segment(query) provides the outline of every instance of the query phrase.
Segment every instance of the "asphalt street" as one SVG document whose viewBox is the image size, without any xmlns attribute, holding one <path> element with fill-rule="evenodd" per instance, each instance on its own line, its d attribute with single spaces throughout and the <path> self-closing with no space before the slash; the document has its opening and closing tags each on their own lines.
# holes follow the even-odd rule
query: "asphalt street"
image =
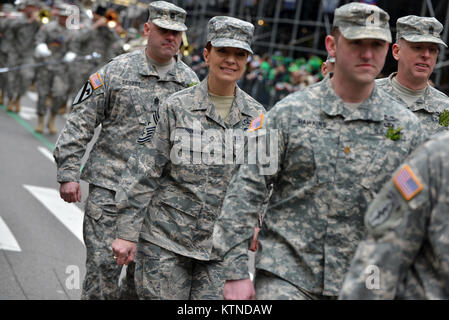
<svg viewBox="0 0 449 320">
<path fill-rule="evenodd" d="M 82 202 L 74 205 L 66 203 L 60 199 L 58 191 L 59 185 L 56 181 L 56 167 L 51 155 L 60 131 L 63 129 L 67 115 L 57 116 L 56 123 L 58 134 L 50 135 L 47 128 L 43 135 L 35 133 L 34 128 L 37 123 L 36 109 L 37 93 L 29 91 L 21 100 L 21 110 L 19 114 L 7 112 L 5 105 L 0 106 L 0 257 L 0 300 L 80 300 L 82 284 L 85 273 L 85 249 L 82 238 L 82 223 L 84 207 L 89 185 L 81 181 L 82 195 Z M 254 255 L 250 254 L 250 271 L 253 272 Z M 98 128 L 84 159 L 88 156 L 89 151 L 99 132 Z"/>
<path fill-rule="evenodd" d="M 39 193 L 30 193 L 32 187 L 38 190 L 51 191 L 50 197 L 56 198 L 59 185 L 56 181 L 56 167 L 50 156 L 58 135 L 38 134 L 32 132 L 36 124 L 35 108 L 37 95 L 33 92 L 29 92 L 21 100 L 22 109 L 20 114 L 6 112 L 5 106 L 0 106 L 0 229 L 0 299 L 79 299 L 84 271 L 85 248 L 83 243 L 44 205 L 46 200 L 38 199 Z M 87 185 L 82 183 L 83 202 L 78 204 L 80 215 L 87 193 Z M 65 117 L 59 116 L 55 124 L 60 132 L 65 122 Z"/>
</svg>

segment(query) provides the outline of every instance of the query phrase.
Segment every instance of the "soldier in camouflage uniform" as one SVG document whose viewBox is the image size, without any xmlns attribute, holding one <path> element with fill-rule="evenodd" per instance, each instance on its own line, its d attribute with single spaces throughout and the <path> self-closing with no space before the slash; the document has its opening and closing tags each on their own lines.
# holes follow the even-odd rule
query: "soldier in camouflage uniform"
<svg viewBox="0 0 449 320">
<path fill-rule="evenodd" d="M 154 129 L 159 106 L 170 94 L 190 86 L 198 81 L 195 73 L 182 62 L 176 54 L 181 42 L 181 31 L 187 29 L 184 24 L 186 13 L 183 9 L 163 1 L 152 2 L 150 9 L 150 21 L 145 24 L 145 29 L 148 39 L 148 46 L 142 50 L 119 56 L 91 76 L 79 92 L 74 101 L 73 109 L 56 144 L 54 155 L 57 165 L 57 180 L 61 183 L 60 190 L 61 197 L 68 202 L 81 201 L 80 178 L 89 183 L 89 195 L 87 199 L 84 222 L 84 239 L 86 246 L 86 275 L 83 286 L 82 299 L 111 299 L 135 297 L 132 274 L 133 266 L 129 266 L 122 296 L 117 285 L 121 269 L 115 262 L 111 250 L 111 245 L 116 236 L 116 226 L 117 212 L 114 198 L 121 174 L 130 155 L 134 150 L 139 136 L 145 127 Z M 102 125 L 99 137 L 80 176 L 81 160 L 94 133 L 95 128 Z"/>
<path fill-rule="evenodd" d="M 120 48 L 117 47 L 120 41 L 120 37 L 115 30 L 108 27 L 106 18 L 103 16 L 106 12 L 106 8 L 99 6 L 94 14 L 93 24 L 89 32 L 89 49 L 91 53 L 96 52 L 102 56 L 98 59 L 94 60 L 96 68 L 99 68 L 111 60 L 116 54 Z"/>
<path fill-rule="evenodd" d="M 269 172 L 262 163 L 242 165 L 230 183 L 220 216 L 214 228 L 214 244 L 220 256 L 224 257 L 226 276 L 224 295 L 225 299 L 324 299 L 337 297 L 353 254 L 364 233 L 363 214 L 372 198 L 388 177 L 411 151 L 422 142 L 424 133 L 416 116 L 376 87 L 374 80 L 383 67 L 391 38 L 388 13 L 375 6 L 359 3 L 351 3 L 336 9 L 332 36 L 326 36 L 326 49 L 336 59 L 333 76 L 309 88 L 291 95 L 279 102 L 264 118 L 261 136 L 276 136 L 278 141 L 269 157 L 278 159 L 279 167 Z M 256 257 L 255 289 L 248 276 L 247 253 L 253 229 L 270 184 L 273 183 L 273 193 L 259 234 L 260 248 Z"/>
<path fill-rule="evenodd" d="M 397 42 L 393 45 L 392 52 L 393 56 L 398 62 L 398 72 L 393 73 L 387 78 L 377 80 L 377 84 L 395 98 L 402 104 L 407 106 L 421 120 L 423 128 L 427 131 L 429 135 L 439 132 L 448 128 L 449 120 L 449 98 L 443 93 L 432 87 L 429 83 L 429 79 L 433 71 L 438 55 L 439 49 L 439 45 L 447 47 L 440 37 L 443 27 L 435 18 L 425 17 L 411 16 L 400 17 L 397 21 Z M 448 122 L 443 120 L 448 118 Z"/>
<path fill-rule="evenodd" d="M 34 63 L 34 56 L 33 58 L 34 47 L 29 45 L 34 43 L 36 35 L 40 27 L 37 11 L 39 8 L 39 2 L 35 0 L 27 0 L 20 4 L 23 16 L 11 21 L 7 31 L 10 42 L 13 47 L 8 56 L 8 66 L 30 65 Z M 7 109 L 9 111 L 20 112 L 20 99 L 22 95 L 26 93 L 30 86 L 34 77 L 34 68 L 24 68 L 19 70 L 15 70 L 8 73 L 8 97 L 9 99 Z"/>
<path fill-rule="evenodd" d="M 70 6 L 65 4 L 58 5 L 58 14 L 57 21 L 53 21 L 43 26 L 39 31 L 36 37 L 36 48 L 35 52 L 36 62 L 44 62 L 48 64 L 38 68 L 36 78 L 36 87 L 38 94 L 37 110 L 38 122 L 35 131 L 39 133 L 43 133 L 44 125 L 44 119 L 47 112 L 47 98 L 52 97 L 52 104 L 50 108 L 50 117 L 47 124 L 50 134 L 56 134 L 57 132 L 54 124 L 55 118 L 60 107 L 66 103 L 66 95 L 69 85 L 66 75 L 67 71 L 67 66 L 63 61 L 68 51 L 69 44 L 73 35 L 72 31 L 66 28 L 66 22 L 68 17 L 72 14 Z M 46 49 L 41 50 L 42 46 Z M 44 51 L 49 53 L 42 53 Z"/>
<path fill-rule="evenodd" d="M 365 224 L 369 234 L 359 245 L 341 290 L 340 299 L 449 299 L 449 186 L 449 132 L 446 131 L 435 136 L 411 155 L 386 184 L 369 208 L 365 218 Z"/>
<path fill-rule="evenodd" d="M 12 34 L 8 31 L 11 24 L 11 21 L 17 13 L 14 11 L 14 7 L 10 4 L 2 4 L 2 14 L 0 17 L 0 68 L 4 68 L 8 67 L 8 62 L 7 60 L 9 55 L 13 50 L 13 40 Z M 0 73 L 0 104 L 4 104 L 4 98 L 7 97 L 8 92 L 8 88 L 7 83 L 8 73 Z"/>
<path fill-rule="evenodd" d="M 159 113 L 160 119 L 151 141 L 140 146 L 137 153 L 130 158 L 122 178 L 116 200 L 119 208 L 118 238 L 113 245 L 113 250 L 118 257 L 117 261 L 122 264 L 132 260 L 137 246 L 136 263 L 136 287 L 140 299 L 221 299 L 224 282 L 222 266 L 213 250 L 212 234 L 215 221 L 219 214 L 228 184 L 237 167 L 235 159 L 239 148 L 231 150 L 225 144 L 234 142 L 225 138 L 227 134 L 235 132 L 243 134 L 253 119 L 258 117 L 264 110 L 262 106 L 238 87 L 236 83 L 244 71 L 248 56 L 252 51 L 250 47 L 254 26 L 247 22 L 235 18 L 219 16 L 211 19 L 208 24 L 207 46 L 204 50 L 204 57 L 209 69 L 209 76 L 198 85 L 172 95 L 161 108 Z M 178 159 L 178 151 L 184 147 L 188 150 Z M 189 149 L 192 137 L 195 150 Z"/>
<path fill-rule="evenodd" d="M 112 29 L 107 26 L 107 21 L 104 15 L 106 8 L 100 5 L 96 9 L 93 14 L 94 16 L 92 23 L 89 24 L 85 23 L 81 24 L 80 28 L 74 35 L 73 40 L 70 44 L 70 50 L 77 54 L 78 57 L 85 57 L 91 55 L 92 59 L 87 59 L 75 61 L 68 66 L 70 83 L 70 87 L 67 96 L 74 96 L 79 87 L 85 80 L 91 74 L 99 69 L 118 54 L 118 46 L 120 39 L 119 35 Z M 60 115 L 66 112 L 66 104 L 59 111 Z"/>
</svg>

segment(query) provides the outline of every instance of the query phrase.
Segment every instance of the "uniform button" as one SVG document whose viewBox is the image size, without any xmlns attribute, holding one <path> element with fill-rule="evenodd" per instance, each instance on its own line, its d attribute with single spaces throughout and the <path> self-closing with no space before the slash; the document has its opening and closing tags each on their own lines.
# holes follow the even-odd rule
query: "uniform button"
<svg viewBox="0 0 449 320">
<path fill-rule="evenodd" d="M 344 149 L 345 154 L 350 154 L 351 152 L 351 150 L 349 146 L 345 146 Z"/>
</svg>

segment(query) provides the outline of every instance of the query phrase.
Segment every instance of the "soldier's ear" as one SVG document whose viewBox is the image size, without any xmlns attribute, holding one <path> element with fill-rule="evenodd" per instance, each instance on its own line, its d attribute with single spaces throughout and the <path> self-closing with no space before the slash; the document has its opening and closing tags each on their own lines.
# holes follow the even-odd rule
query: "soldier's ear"
<svg viewBox="0 0 449 320">
<path fill-rule="evenodd" d="M 336 57 L 336 53 L 337 43 L 336 39 L 334 36 L 328 35 L 327 37 L 326 35 L 325 43 L 326 49 L 328 53 L 331 57 Z"/>
<path fill-rule="evenodd" d="M 392 50 L 392 54 L 395 60 L 399 61 L 400 44 L 399 43 L 395 43 L 394 45 L 393 43 Z"/>
<path fill-rule="evenodd" d="M 145 36 L 148 36 L 151 28 L 150 27 L 150 23 L 148 22 L 147 21 L 144 25 L 144 32 Z"/>
<path fill-rule="evenodd" d="M 203 51 L 203 57 L 205 62 L 207 66 L 209 66 L 209 62 L 208 61 L 210 52 L 209 51 L 207 48 L 204 48 Z"/>
</svg>

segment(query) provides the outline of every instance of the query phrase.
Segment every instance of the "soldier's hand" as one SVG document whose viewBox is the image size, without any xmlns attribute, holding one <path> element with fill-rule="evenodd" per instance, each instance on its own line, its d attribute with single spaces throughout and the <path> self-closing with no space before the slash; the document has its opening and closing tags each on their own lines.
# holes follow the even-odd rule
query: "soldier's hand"
<svg viewBox="0 0 449 320">
<path fill-rule="evenodd" d="M 136 251 L 136 243 L 134 242 L 118 238 L 117 237 L 112 244 L 112 248 L 114 256 L 118 265 L 127 265 L 134 260 L 134 258 Z"/>
<path fill-rule="evenodd" d="M 82 195 L 81 192 L 80 184 L 77 182 L 62 182 L 60 186 L 60 197 L 65 201 L 70 203 L 75 202 L 81 202 Z"/>
<path fill-rule="evenodd" d="M 255 300 L 255 290 L 252 281 L 248 278 L 249 279 L 233 280 L 226 280 L 223 291 L 223 296 L 225 300 Z"/>
</svg>

